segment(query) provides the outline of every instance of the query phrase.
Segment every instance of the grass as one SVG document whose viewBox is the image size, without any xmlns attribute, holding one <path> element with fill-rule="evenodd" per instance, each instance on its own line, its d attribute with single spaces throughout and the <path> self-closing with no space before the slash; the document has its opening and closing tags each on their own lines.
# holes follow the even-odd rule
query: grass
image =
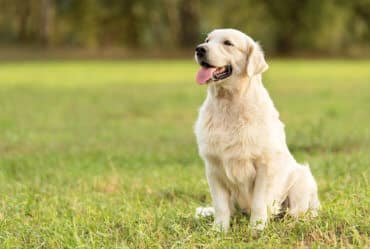
<svg viewBox="0 0 370 249">
<path fill-rule="evenodd" d="M 241 215 L 234 216 L 231 230 L 226 236 L 210 230 L 212 219 L 195 220 L 193 216 L 196 206 L 211 204 L 202 162 L 198 156 L 192 129 L 199 107 L 205 95 L 205 88 L 197 86 L 193 80 L 197 67 L 192 61 L 68 61 L 0 63 L 0 247 L 5 248 L 369 248 L 370 215 L 370 192 L 368 180 L 370 159 L 370 61 L 310 60 L 272 60 L 270 69 L 264 76 L 264 81 L 285 122 L 289 147 L 299 161 L 308 161 L 317 180 L 323 208 L 318 218 L 295 220 L 289 218 L 271 221 L 267 229 L 255 239 L 248 228 L 248 217 Z"/>
</svg>

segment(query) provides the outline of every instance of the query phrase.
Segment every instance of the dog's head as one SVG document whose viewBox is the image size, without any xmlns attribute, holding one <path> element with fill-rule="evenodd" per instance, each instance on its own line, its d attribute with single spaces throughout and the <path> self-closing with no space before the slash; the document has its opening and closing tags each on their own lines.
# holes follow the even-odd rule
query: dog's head
<svg viewBox="0 0 370 249">
<path fill-rule="evenodd" d="M 235 29 L 217 29 L 209 33 L 204 43 L 198 45 L 195 50 L 195 59 L 201 67 L 197 74 L 196 79 L 199 84 L 212 83 L 220 84 L 234 77 L 251 77 L 262 73 L 268 69 L 268 66 L 264 58 L 263 52 L 258 44 L 245 34 Z"/>
</svg>

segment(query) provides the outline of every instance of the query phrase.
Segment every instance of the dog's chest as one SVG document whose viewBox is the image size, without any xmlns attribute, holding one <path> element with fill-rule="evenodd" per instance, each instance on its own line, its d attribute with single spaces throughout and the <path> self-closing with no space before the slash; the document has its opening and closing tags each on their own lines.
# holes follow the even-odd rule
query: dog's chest
<svg viewBox="0 0 370 249">
<path fill-rule="evenodd" d="M 255 153 L 256 147 L 252 146 L 252 145 L 256 144 L 256 140 L 259 132 L 254 122 L 248 112 L 244 110 L 239 110 L 239 108 L 232 109 L 232 107 L 223 109 L 211 108 L 205 106 L 201 109 L 196 126 L 196 132 L 200 153 L 203 155 L 216 155 L 219 157 L 235 157 L 233 158 L 241 157 L 245 158 L 250 156 Z"/>
</svg>

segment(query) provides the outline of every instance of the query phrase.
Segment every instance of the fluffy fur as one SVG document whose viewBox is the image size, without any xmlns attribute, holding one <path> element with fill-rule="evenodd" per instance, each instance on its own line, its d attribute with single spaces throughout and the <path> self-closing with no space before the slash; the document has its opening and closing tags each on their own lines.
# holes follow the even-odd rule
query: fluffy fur
<svg viewBox="0 0 370 249">
<path fill-rule="evenodd" d="M 298 216 L 310 210 L 315 215 L 320 206 L 317 194 L 317 186 L 308 166 L 297 163 L 287 147 L 283 123 L 279 120 L 279 114 L 261 80 L 261 74 L 269 68 L 259 45 L 248 36 L 239 31 L 231 29 L 219 29 L 211 32 L 208 36 L 205 43 L 199 44 L 207 50 L 206 59 L 209 64 L 218 67 L 231 65 L 233 70 L 231 76 L 223 80 L 208 83 L 208 89 L 207 96 L 199 111 L 199 116 L 194 127 L 200 155 L 205 162 L 206 174 L 213 202 L 213 208 L 197 208 L 197 215 L 215 215 L 215 225 L 225 231 L 229 228 L 230 217 L 235 210 L 235 204 L 244 211 L 250 213 L 250 224 L 252 228 L 260 230 L 264 228 L 268 220 L 269 215 L 279 213 L 283 205 L 287 205 L 287 212 L 293 216 Z M 232 46 L 224 44 L 225 40 L 231 41 Z"/>
</svg>

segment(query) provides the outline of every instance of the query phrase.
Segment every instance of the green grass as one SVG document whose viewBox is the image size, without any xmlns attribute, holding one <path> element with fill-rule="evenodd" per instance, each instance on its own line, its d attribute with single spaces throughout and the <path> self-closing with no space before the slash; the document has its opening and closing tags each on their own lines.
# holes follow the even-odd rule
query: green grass
<svg viewBox="0 0 370 249">
<path fill-rule="evenodd" d="M 299 161 L 308 161 L 318 182 L 322 208 L 319 217 L 313 220 L 302 219 L 297 221 L 290 218 L 273 220 L 262 234 L 255 239 L 248 228 L 248 217 L 241 215 L 234 216 L 231 230 L 226 236 L 210 230 L 212 219 L 195 220 L 193 216 L 196 206 L 211 204 L 203 165 L 198 156 L 192 128 L 197 115 L 197 109 L 205 97 L 205 88 L 196 85 L 193 80 L 197 67 L 192 61 L 175 61 L 87 62 L 83 61 L 0 63 L 0 244 L 2 248 L 298 248 L 365 248 L 369 246 L 370 217 L 369 213 L 370 191 L 368 182 L 370 158 L 370 61 L 302 60 L 273 60 L 263 79 L 285 122 L 289 146 Z"/>
</svg>

